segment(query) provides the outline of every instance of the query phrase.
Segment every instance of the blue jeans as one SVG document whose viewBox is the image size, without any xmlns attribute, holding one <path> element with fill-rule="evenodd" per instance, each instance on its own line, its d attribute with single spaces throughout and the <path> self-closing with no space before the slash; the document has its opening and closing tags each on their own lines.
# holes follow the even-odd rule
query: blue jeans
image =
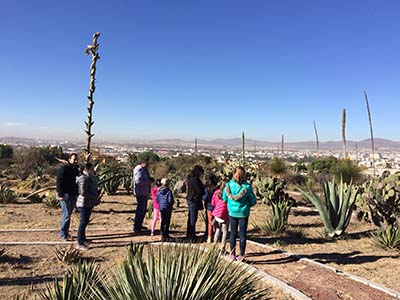
<svg viewBox="0 0 400 300">
<path fill-rule="evenodd" d="M 248 222 L 248 217 L 246 218 L 237 218 L 229 216 L 230 222 L 230 226 L 231 230 L 230 235 L 230 245 L 231 253 L 235 256 L 236 241 L 238 234 L 238 228 L 239 226 L 240 244 L 240 256 L 244 256 L 245 255 L 246 243 L 246 238 Z"/>
<path fill-rule="evenodd" d="M 64 196 L 64 200 L 60 200 L 60 204 L 62 212 L 61 224 L 60 237 L 62 238 L 66 238 L 70 235 L 69 234 L 70 221 L 73 210 L 75 207 L 77 197 L 78 196 L 74 195 L 65 194 Z"/>
<path fill-rule="evenodd" d="M 136 196 L 137 200 L 137 204 L 135 216 L 134 225 L 134 231 L 136 232 L 140 232 L 142 228 L 143 223 L 147 209 L 147 206 L 148 196 Z"/>
<path fill-rule="evenodd" d="M 198 218 L 198 214 L 199 208 L 198 210 L 199 205 L 195 202 L 191 201 L 187 201 L 187 204 L 189 209 L 187 225 L 187 230 L 186 237 L 189 239 L 195 239 L 196 237 L 196 223 Z"/>
<path fill-rule="evenodd" d="M 86 236 L 85 231 L 90 219 L 92 208 L 79 208 L 80 216 L 80 222 L 78 230 L 78 243 L 79 245 L 83 245 L 86 239 Z"/>
</svg>

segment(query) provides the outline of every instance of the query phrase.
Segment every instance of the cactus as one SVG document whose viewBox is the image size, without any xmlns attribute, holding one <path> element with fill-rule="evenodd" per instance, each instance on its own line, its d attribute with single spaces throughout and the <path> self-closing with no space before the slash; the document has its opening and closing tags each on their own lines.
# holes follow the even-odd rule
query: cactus
<svg viewBox="0 0 400 300">
<path fill-rule="evenodd" d="M 333 180 L 324 182 L 323 189 L 324 187 L 324 192 L 325 202 L 312 191 L 306 192 L 300 189 L 299 189 L 303 196 L 311 202 L 317 209 L 324 225 L 327 236 L 332 237 L 343 235 L 350 221 L 351 216 L 355 206 L 356 199 L 361 189 L 352 186 L 352 182 L 348 185 L 344 183 L 342 177 L 338 185 L 333 178 Z"/>
<path fill-rule="evenodd" d="M 395 225 L 400 226 L 400 174 L 396 174 L 390 175 L 386 173 L 384 175 L 367 183 L 362 186 L 363 192 L 362 191 L 360 202 L 368 207 L 370 215 L 369 217 L 376 226 L 382 227 L 386 227 L 390 225 Z"/>
<path fill-rule="evenodd" d="M 263 228 L 267 233 L 271 233 L 275 234 L 280 232 L 284 230 L 288 223 L 288 216 L 289 216 L 291 207 L 294 205 L 295 201 L 285 190 L 285 186 L 286 184 L 284 180 L 275 177 L 273 178 L 268 178 L 259 179 L 253 183 L 256 188 L 256 192 L 259 196 L 263 197 L 263 203 L 271 205 L 270 219 L 264 224 Z"/>
</svg>

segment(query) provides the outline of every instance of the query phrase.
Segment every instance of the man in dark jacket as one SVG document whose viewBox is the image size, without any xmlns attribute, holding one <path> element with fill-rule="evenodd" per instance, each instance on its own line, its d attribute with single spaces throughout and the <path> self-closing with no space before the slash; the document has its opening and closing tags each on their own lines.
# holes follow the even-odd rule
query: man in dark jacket
<svg viewBox="0 0 400 300">
<path fill-rule="evenodd" d="M 60 236 L 61 238 L 66 240 L 72 238 L 69 234 L 70 218 L 77 199 L 78 190 L 76 182 L 76 178 L 79 174 L 78 165 L 78 156 L 76 153 L 72 153 L 69 158 L 68 163 L 64 165 L 58 170 L 56 183 L 57 189 L 57 193 L 60 204 L 62 210 L 62 214 Z"/>
</svg>

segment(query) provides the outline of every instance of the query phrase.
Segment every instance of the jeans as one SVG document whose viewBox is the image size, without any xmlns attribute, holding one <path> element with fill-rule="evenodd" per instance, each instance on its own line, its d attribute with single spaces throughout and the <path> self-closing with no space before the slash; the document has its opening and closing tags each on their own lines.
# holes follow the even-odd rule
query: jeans
<svg viewBox="0 0 400 300">
<path fill-rule="evenodd" d="M 63 238 L 67 238 L 69 235 L 69 230 L 71 217 L 73 210 L 75 207 L 77 196 L 75 195 L 64 194 L 64 200 L 60 200 L 61 212 L 62 210 L 61 224 L 60 237 Z"/>
<path fill-rule="evenodd" d="M 188 206 L 189 210 L 188 216 L 187 227 L 187 232 L 186 237 L 189 239 L 195 239 L 196 237 L 196 224 L 198 217 L 198 204 L 195 202 L 191 201 L 187 201 Z"/>
<path fill-rule="evenodd" d="M 172 212 L 171 210 L 161 210 L 161 227 L 162 237 L 164 238 L 169 237 L 169 230 L 171 218 Z"/>
<path fill-rule="evenodd" d="M 230 244 L 231 252 L 234 256 L 235 254 L 236 243 L 236 239 L 238 235 L 238 227 L 239 225 L 240 237 L 240 256 L 244 256 L 245 255 L 246 243 L 246 237 L 248 222 L 248 217 L 246 218 L 237 218 L 229 216 L 230 222 L 230 226 L 231 230 L 230 237 Z"/>
<path fill-rule="evenodd" d="M 79 245 L 83 245 L 86 239 L 86 235 L 85 232 L 86 228 L 89 223 L 90 218 L 92 210 L 92 208 L 79 208 L 80 216 L 80 222 L 78 230 L 78 243 Z"/>
<path fill-rule="evenodd" d="M 148 196 L 136 196 L 137 200 L 137 204 L 135 216 L 134 225 L 134 231 L 136 232 L 140 232 L 142 228 L 143 223 L 147 209 L 147 206 Z"/>
</svg>

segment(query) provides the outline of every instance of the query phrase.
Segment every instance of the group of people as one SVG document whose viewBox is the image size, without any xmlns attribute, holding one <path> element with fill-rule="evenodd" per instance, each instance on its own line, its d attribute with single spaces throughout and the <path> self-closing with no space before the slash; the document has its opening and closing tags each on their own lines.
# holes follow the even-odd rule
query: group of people
<svg viewBox="0 0 400 300">
<path fill-rule="evenodd" d="M 203 184 L 204 169 L 197 164 L 190 172 L 185 181 L 187 195 L 188 217 L 186 235 L 187 241 L 196 242 L 198 238 L 196 234 L 196 225 L 200 211 L 205 209 L 205 236 L 208 242 L 218 242 L 221 235 L 222 248 L 224 252 L 230 226 L 230 249 L 229 254 L 232 259 L 241 260 L 245 257 L 246 238 L 250 208 L 256 204 L 256 198 L 251 186 L 246 180 L 246 173 L 243 167 L 237 167 L 232 177 L 220 179 L 214 174 L 208 175 Z M 94 171 L 93 165 L 89 162 L 80 171 L 78 165 L 78 155 L 74 153 L 69 156 L 68 164 L 63 165 L 59 170 L 57 176 L 57 193 L 62 211 L 60 238 L 67 240 L 71 239 L 69 232 L 71 215 L 75 206 L 80 214 L 80 223 L 78 228 L 77 249 L 86 251 L 90 241 L 86 238 L 85 230 L 88 225 L 93 207 L 99 204 L 102 197 Z M 170 225 L 174 202 L 174 196 L 170 186 L 170 180 L 165 178 L 154 180 L 149 174 L 149 160 L 143 160 L 133 170 L 134 193 L 136 197 L 137 204 L 134 221 L 133 230 L 137 235 L 148 229 L 143 224 L 147 209 L 148 199 L 151 193 L 153 208 L 153 219 L 151 225 L 151 235 L 155 235 L 157 221 L 161 220 L 160 230 L 162 237 L 162 241 L 170 241 Z M 240 243 L 240 253 L 236 256 L 236 240 L 239 236 Z"/>
<path fill-rule="evenodd" d="M 68 163 L 64 165 L 58 170 L 56 184 L 57 194 L 62 211 L 60 237 L 64 240 L 71 240 L 71 236 L 69 233 L 70 222 L 72 213 L 75 207 L 77 208 L 80 214 L 80 220 L 77 237 L 78 243 L 76 248 L 80 250 L 87 250 L 87 246 L 90 241 L 86 237 L 86 228 L 89 223 L 93 207 L 99 204 L 102 196 L 103 195 L 98 187 L 98 180 L 94 173 L 94 166 L 90 163 L 86 163 L 84 167 L 80 169 L 78 165 L 78 156 L 75 152 L 69 156 Z"/>
<path fill-rule="evenodd" d="M 196 228 L 199 212 L 205 208 L 205 236 L 208 242 L 217 243 L 221 235 L 222 248 L 224 252 L 230 226 L 230 255 L 232 259 L 242 260 L 245 254 L 248 222 L 250 214 L 250 208 L 256 204 L 256 198 L 251 186 L 246 180 L 246 173 L 243 167 L 237 167 L 232 178 L 224 178 L 220 181 L 215 174 L 208 175 L 203 184 L 204 169 L 196 164 L 185 180 L 186 185 L 188 213 L 186 236 L 187 240 L 193 242 L 197 241 Z M 137 208 L 135 217 L 134 232 L 139 233 L 144 229 L 143 222 L 146 211 L 148 197 L 151 192 L 153 207 L 153 218 L 151 226 L 151 236 L 155 233 L 157 221 L 161 218 L 161 227 L 162 241 L 170 240 L 169 229 L 174 201 L 173 193 L 169 187 L 170 181 L 166 178 L 156 180 L 152 179 L 148 171 L 148 161 L 143 161 L 134 170 L 134 178 L 135 192 L 137 199 Z M 236 240 L 239 236 L 240 243 L 240 253 L 236 257 Z M 154 187 L 150 188 L 154 181 Z"/>
</svg>

